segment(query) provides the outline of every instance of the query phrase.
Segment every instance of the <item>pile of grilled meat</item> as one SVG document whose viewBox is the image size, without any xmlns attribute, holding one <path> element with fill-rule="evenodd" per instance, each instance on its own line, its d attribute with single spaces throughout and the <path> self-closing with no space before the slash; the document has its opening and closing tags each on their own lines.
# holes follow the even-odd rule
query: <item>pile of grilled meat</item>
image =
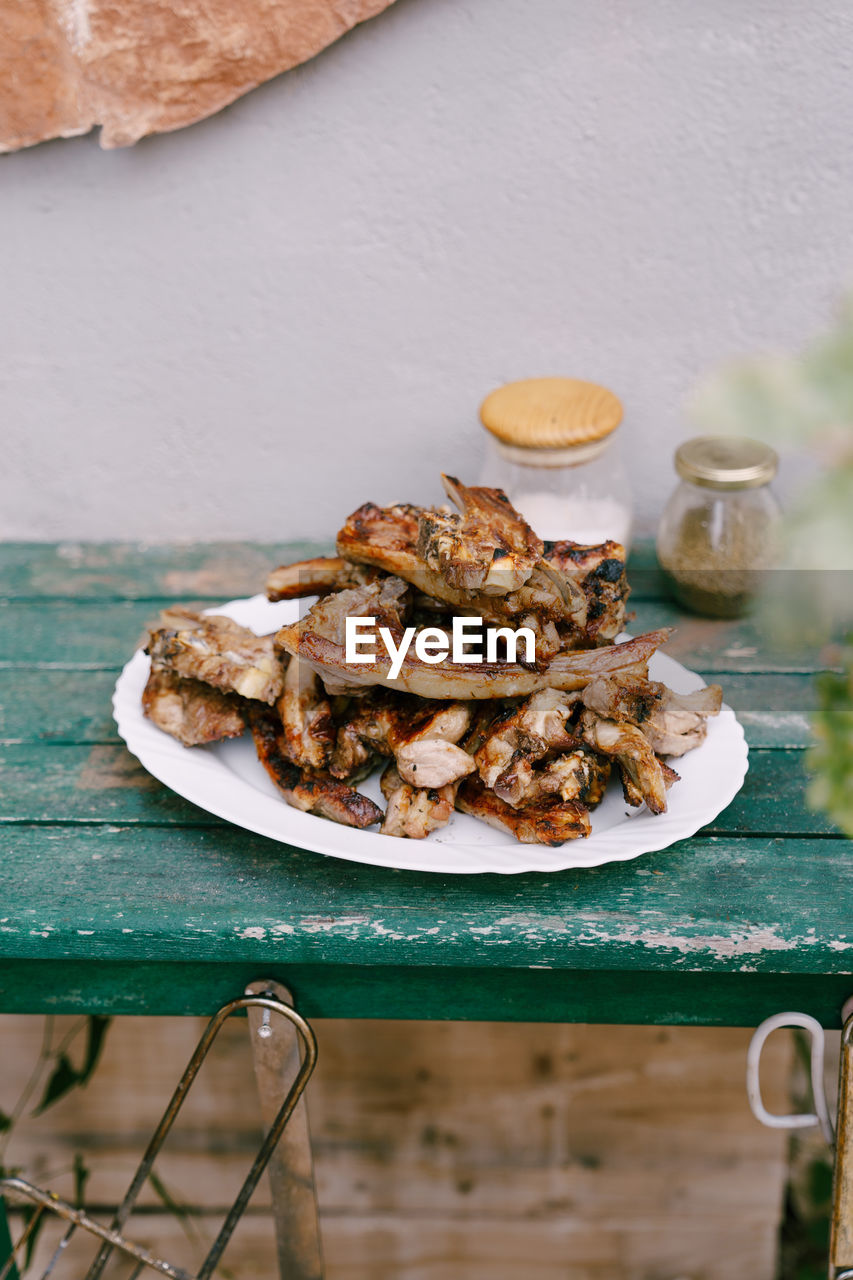
<svg viewBox="0 0 853 1280">
<path fill-rule="evenodd" d="M 470 488 L 445 475 L 444 486 L 457 509 L 364 505 L 351 515 L 337 537 L 337 554 L 276 569 L 267 582 L 269 600 L 319 597 L 301 620 L 263 638 L 225 618 L 171 608 L 149 634 L 151 673 L 143 695 L 144 711 L 159 727 L 189 746 L 241 735 L 248 724 L 261 762 L 289 804 L 342 824 L 420 840 L 449 822 L 456 808 L 528 843 L 554 845 L 590 833 L 590 810 L 599 803 L 615 765 L 627 804 L 665 812 L 667 790 L 679 776 L 662 758 L 679 756 L 704 741 L 707 717 L 720 711 L 722 692 L 716 685 L 682 696 L 648 677 L 648 660 L 670 633 L 661 629 L 619 644 L 627 595 L 623 548 L 613 541 L 596 546 L 541 541 L 498 489 Z M 490 626 L 531 628 L 536 640 L 535 662 L 426 663 L 409 648 L 396 679 L 389 675 L 390 658 L 381 653 L 357 666 L 345 661 L 345 618 L 372 617 L 400 643 L 405 627 L 450 629 L 453 615 L 479 616 Z M 381 762 L 385 812 L 355 787 Z"/>
</svg>

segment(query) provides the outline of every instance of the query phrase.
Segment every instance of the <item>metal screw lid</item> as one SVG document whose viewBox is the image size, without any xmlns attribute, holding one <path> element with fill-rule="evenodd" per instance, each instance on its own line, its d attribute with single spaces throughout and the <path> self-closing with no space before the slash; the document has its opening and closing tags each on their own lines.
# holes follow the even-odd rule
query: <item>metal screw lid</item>
<svg viewBox="0 0 853 1280">
<path fill-rule="evenodd" d="M 768 483 L 774 478 L 778 467 L 778 456 L 770 446 L 758 441 L 743 437 L 725 436 L 704 436 L 694 438 L 681 444 L 675 453 L 675 468 L 681 478 L 694 484 L 710 488 L 731 490 L 759 487 Z"/>
<path fill-rule="evenodd" d="M 620 424 L 623 412 L 621 402 L 610 390 L 593 383 L 562 377 L 549 377 L 522 380 L 503 385 L 489 394 L 480 406 L 480 417 L 483 424 L 497 439 L 507 445 L 529 449 L 558 449 L 602 440 Z"/>
</svg>

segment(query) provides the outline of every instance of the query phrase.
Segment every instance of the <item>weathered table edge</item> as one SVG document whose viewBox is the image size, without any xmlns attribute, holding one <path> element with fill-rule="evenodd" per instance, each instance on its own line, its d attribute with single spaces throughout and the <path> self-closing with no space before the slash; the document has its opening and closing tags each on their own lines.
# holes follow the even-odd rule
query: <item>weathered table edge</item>
<svg viewBox="0 0 853 1280">
<path fill-rule="evenodd" d="M 726 1026 L 755 1026 L 766 1017 L 787 1008 L 810 1013 L 829 1029 L 841 1027 L 841 1007 L 853 991 L 853 974 L 751 974 L 748 983 L 734 973 L 577 970 L 406 967 L 403 982 L 396 966 L 224 963 L 37 960 L 9 960 L 0 965 L 0 1013 L 23 1013 L 186 1016 L 211 1014 L 256 979 L 269 978 L 285 983 L 293 991 L 298 1009 L 308 1018 L 493 1021 Z"/>
</svg>

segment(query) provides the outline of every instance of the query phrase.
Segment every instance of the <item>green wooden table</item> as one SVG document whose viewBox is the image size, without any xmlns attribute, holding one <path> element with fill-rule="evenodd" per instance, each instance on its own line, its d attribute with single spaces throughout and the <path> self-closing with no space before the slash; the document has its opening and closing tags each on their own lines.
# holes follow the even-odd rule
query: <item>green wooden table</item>
<svg viewBox="0 0 853 1280">
<path fill-rule="evenodd" d="M 143 772 L 117 738 L 109 704 L 115 678 L 150 620 L 166 600 L 192 600 L 208 605 L 260 590 L 268 567 L 307 552 L 305 546 L 11 544 L 0 547 L 0 1007 L 3 1011 L 209 1014 L 259 976 L 286 981 L 305 1016 L 543 1020 L 750 1025 L 783 1008 L 801 1008 L 833 1027 L 853 986 L 853 845 L 805 805 L 803 763 L 819 653 L 773 654 L 753 623 L 686 620 L 665 597 L 648 548 L 640 548 L 631 565 L 635 630 L 676 622 L 680 629 L 668 652 L 709 678 L 719 679 L 745 727 L 751 750 L 750 772 L 741 795 L 709 828 L 668 850 L 604 868 L 544 875 L 445 877 L 363 867 L 280 845 L 233 827 L 183 801 Z"/>
</svg>

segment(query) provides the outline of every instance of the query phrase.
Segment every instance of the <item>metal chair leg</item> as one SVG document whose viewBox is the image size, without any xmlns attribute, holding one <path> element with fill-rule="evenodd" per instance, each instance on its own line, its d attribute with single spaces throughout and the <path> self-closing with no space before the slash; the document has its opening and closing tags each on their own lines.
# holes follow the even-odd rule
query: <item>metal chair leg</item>
<svg viewBox="0 0 853 1280">
<path fill-rule="evenodd" d="M 839 1092 L 836 1137 L 830 1253 L 830 1280 L 853 1280 L 853 1012 L 845 1022 L 842 1035 L 839 1077 Z"/>
<path fill-rule="evenodd" d="M 323 1280 L 323 1262 L 306 1099 L 304 1093 L 298 1101 L 285 1130 L 268 1164 L 277 1239 L 280 1280 Z M 272 1123 L 300 1064 L 300 1039 L 294 1029 L 281 1019 L 272 1027 L 267 1011 L 255 1007 L 248 1010 L 250 1038 L 261 1111 L 265 1127 Z M 247 995 L 272 995 L 285 1004 L 293 1006 L 291 995 L 285 987 L 273 981 L 256 981 L 245 990 Z"/>
<path fill-rule="evenodd" d="M 264 1172 L 268 1168 L 296 1110 L 317 1059 L 316 1039 L 309 1024 L 296 1012 L 287 993 L 280 999 L 272 983 L 261 982 L 249 993 L 229 1002 L 210 1020 L 153 1135 L 122 1202 L 108 1227 L 59 1197 L 18 1177 L 0 1178 L 0 1280 L 16 1280 L 16 1257 L 21 1257 L 40 1217 L 52 1214 L 70 1225 L 41 1274 L 41 1280 L 53 1275 L 72 1236 L 80 1230 L 100 1242 L 97 1253 L 86 1273 L 86 1280 L 99 1280 L 114 1251 L 138 1263 L 133 1278 L 149 1270 L 173 1280 L 212 1280 L 230 1238 Z M 265 1136 L 254 1161 L 199 1270 L 192 1275 L 125 1237 L 124 1229 L 154 1163 L 207 1054 L 226 1019 L 244 1010 L 253 1021 L 255 1039 L 276 1049 L 255 1063 L 264 1110 Z M 303 1138 L 294 1142 L 300 1156 L 284 1160 L 283 1186 L 296 1170 L 300 1175 L 290 1202 L 296 1206 L 291 1216 L 280 1221 L 295 1232 L 296 1215 L 310 1225 L 312 1219 L 306 1207 L 306 1175 L 313 1206 L 313 1229 L 319 1267 L 319 1238 L 304 1107 L 300 1121 Z M 6 1195 L 29 1203 L 35 1210 L 19 1239 L 9 1243 L 3 1233 L 6 1220 L 3 1208 Z M 322 1280 L 322 1269 L 290 1268 L 286 1280 Z M 311 1257 L 306 1243 L 300 1255 L 290 1246 L 293 1257 Z M 284 1250 L 279 1236 L 279 1257 L 289 1262 L 290 1255 Z"/>
</svg>

